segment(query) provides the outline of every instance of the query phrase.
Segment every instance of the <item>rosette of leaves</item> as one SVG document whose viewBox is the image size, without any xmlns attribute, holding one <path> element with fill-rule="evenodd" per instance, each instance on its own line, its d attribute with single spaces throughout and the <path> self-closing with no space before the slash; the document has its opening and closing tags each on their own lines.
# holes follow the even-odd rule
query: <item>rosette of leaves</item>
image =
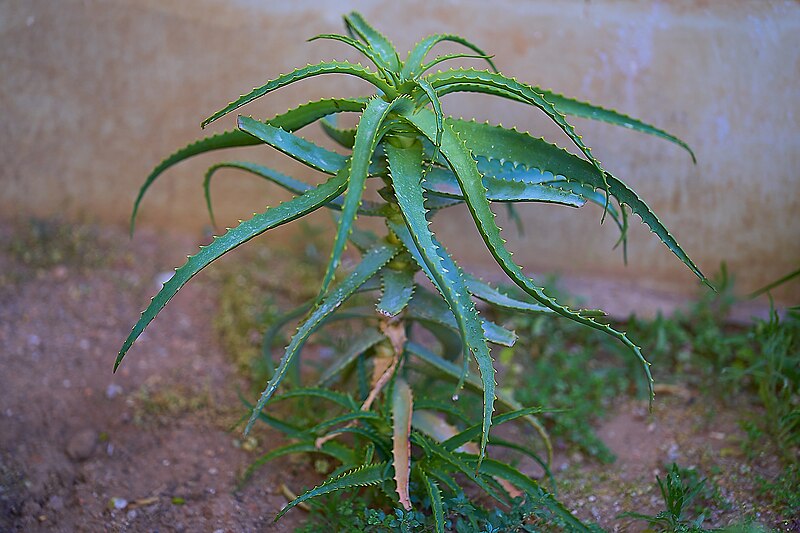
<svg viewBox="0 0 800 533">
<path fill-rule="evenodd" d="M 210 212 L 209 182 L 218 168 L 239 168 L 295 193 L 289 201 L 268 208 L 219 236 L 180 266 L 143 312 L 118 354 L 115 370 L 137 337 L 185 283 L 216 259 L 258 235 L 324 207 L 337 211 L 336 233 L 318 297 L 291 315 L 302 320 L 254 407 L 247 432 L 272 400 L 311 334 L 336 318 L 362 318 L 373 323 L 323 375 L 323 384 L 339 378 L 355 366 L 371 377 L 359 398 L 340 399 L 350 410 L 306 434 L 316 449 L 333 446 L 331 437 L 347 431 L 369 432 L 369 423 L 388 423 L 392 442 L 371 443 L 375 451 L 342 463 L 356 466 L 335 476 L 297 501 L 325 492 L 394 480 L 397 502 L 408 510 L 410 482 L 426 487 L 432 501 L 437 501 L 441 486 L 453 489 L 453 472 L 459 472 L 499 499 L 518 491 L 540 499 L 536 482 L 507 465 L 485 458 L 491 427 L 500 417 L 525 418 L 545 435 L 532 413 L 498 394 L 489 343 L 513 345 L 515 334 L 480 316 L 474 301 L 526 313 L 554 313 L 617 338 L 641 361 L 651 383 L 648 365 L 637 346 L 623 334 L 602 321 L 598 311 L 572 309 L 547 294 L 513 259 L 492 211 L 492 203 L 541 202 L 576 208 L 591 201 L 619 226 L 624 243 L 629 211 L 639 216 L 658 238 L 704 282 L 705 278 L 645 202 L 635 192 L 601 165 L 567 119 L 568 115 L 594 119 L 664 138 L 692 152 L 685 143 L 664 131 L 614 111 L 571 99 L 500 74 L 485 51 L 458 35 L 436 34 L 421 40 L 402 61 L 392 44 L 355 12 L 344 17 L 348 35 L 326 34 L 312 38 L 336 40 L 361 52 L 374 68 L 345 61 L 324 61 L 283 74 L 230 103 L 202 122 L 204 127 L 256 99 L 295 82 L 329 73 L 358 77 L 374 87 L 373 97 L 331 98 L 310 102 L 264 121 L 239 115 L 236 129 L 202 138 L 167 157 L 147 178 L 134 205 L 131 227 L 143 195 L 167 168 L 196 155 L 224 148 L 268 145 L 325 176 L 321 183 L 313 184 L 246 161 L 223 162 L 209 168 L 204 184 Z M 444 115 L 441 97 L 458 92 L 482 93 L 538 108 L 568 136 L 577 155 L 528 133 Z M 513 298 L 462 270 L 430 227 L 430 220 L 439 210 L 465 203 L 486 248 L 512 282 L 530 298 Z M 407 383 L 408 368 L 418 363 L 457 380 L 456 390 L 470 386 L 481 394 L 482 414 L 468 429 L 440 431 L 445 419 L 426 416 Z M 326 149 L 298 136 L 297 131 L 316 122 L 347 151 L 346 155 Z M 342 306 L 356 293 L 371 290 L 379 293 L 376 308 L 367 313 Z M 334 282 L 348 240 L 362 255 L 355 269 Z M 414 341 L 411 323 L 432 331 L 442 348 L 437 354 Z M 387 232 L 381 237 L 356 229 L 357 217 L 383 217 Z M 486 60 L 487 70 L 459 68 L 432 71 L 445 62 L 464 57 Z M 467 52 L 430 57 L 435 46 L 445 41 L 462 45 Z M 357 128 L 337 128 L 336 114 L 359 113 Z M 380 201 L 363 198 L 368 180 L 380 183 Z M 436 290 L 423 289 L 414 278 L 421 270 Z M 478 369 L 478 377 L 468 374 L 472 359 Z M 471 451 L 461 447 L 474 440 Z"/>
</svg>

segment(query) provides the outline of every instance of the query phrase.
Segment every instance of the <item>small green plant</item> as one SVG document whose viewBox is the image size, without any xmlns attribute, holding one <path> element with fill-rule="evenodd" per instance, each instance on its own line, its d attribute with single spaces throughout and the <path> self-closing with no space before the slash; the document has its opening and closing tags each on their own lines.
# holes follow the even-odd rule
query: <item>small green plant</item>
<svg viewBox="0 0 800 533">
<path fill-rule="evenodd" d="M 701 533 L 709 530 L 703 529 L 702 525 L 705 520 L 705 515 L 701 514 L 693 519 L 689 518 L 693 501 L 702 494 L 705 488 L 706 479 L 693 479 L 685 483 L 681 476 L 687 472 L 682 470 L 674 462 L 669 469 L 664 479 L 656 477 L 658 486 L 665 505 L 665 510 L 655 515 L 648 515 L 632 512 L 623 513 L 620 517 L 632 518 L 645 521 L 659 531 L 664 531 L 672 533 Z"/>
<path fill-rule="evenodd" d="M 549 442 L 538 418 L 539 407 L 524 408 L 497 388 L 489 343 L 510 346 L 517 340 L 513 332 L 480 316 L 473 299 L 515 312 L 556 314 L 616 338 L 644 365 L 649 385 L 652 380 L 642 352 L 626 335 L 603 322 L 601 311 L 571 309 L 549 294 L 514 261 L 492 211 L 492 203 L 539 202 L 575 207 L 595 202 L 620 229 L 624 244 L 629 211 L 639 216 L 661 241 L 704 282 L 705 278 L 643 200 L 621 180 L 605 170 L 567 120 L 568 115 L 604 121 L 669 140 L 690 151 L 686 144 L 669 134 L 633 118 L 523 83 L 498 73 L 492 61 L 479 47 L 456 35 L 438 34 L 424 38 L 402 62 L 392 44 L 355 12 L 344 17 L 349 35 L 325 34 L 313 38 L 335 40 L 355 48 L 374 64 L 374 70 L 350 62 L 326 61 L 283 74 L 234 101 L 202 122 L 203 127 L 268 93 L 307 78 L 335 73 L 358 77 L 375 87 L 376 94 L 368 98 L 329 98 L 311 102 L 265 121 L 239 115 L 236 129 L 206 137 L 175 152 L 155 168 L 142 187 L 134 207 L 132 223 L 144 194 L 163 172 L 180 161 L 213 150 L 266 144 L 328 177 L 320 185 L 312 185 L 257 164 L 237 161 L 213 165 L 203 181 L 210 210 L 209 182 L 218 168 L 238 168 L 292 191 L 297 196 L 257 214 L 213 240 L 176 271 L 150 303 L 123 344 L 116 361 L 117 368 L 137 337 L 186 282 L 216 259 L 258 235 L 324 207 L 340 212 L 331 253 L 317 296 L 288 316 L 302 319 L 254 407 L 245 433 L 261 418 L 296 438 L 289 451 L 326 453 L 341 463 L 324 483 L 296 498 L 279 514 L 316 497 L 346 489 L 379 486 L 406 518 L 413 507 L 412 492 L 426 494 L 437 531 L 444 531 L 444 499 L 460 492 L 459 480 L 467 480 L 505 505 L 522 496 L 555 523 L 579 531 L 586 527 L 532 479 L 505 463 L 486 456 L 489 443 L 536 456 L 529 447 L 490 436 L 491 426 L 514 420 L 525 421 L 540 433 L 547 449 Z M 583 158 L 524 132 L 445 116 L 440 98 L 458 92 L 484 93 L 540 109 L 567 135 Z M 485 247 L 526 298 L 511 297 L 460 269 L 429 225 L 433 214 L 456 204 L 466 204 Z M 332 320 L 359 318 L 365 326 L 344 352 L 327 364 L 315 387 L 293 388 L 276 395 L 288 375 L 300 376 L 299 356 L 309 337 Z M 275 402 L 314 397 L 338 406 L 327 420 L 301 428 L 270 415 Z M 294 132 L 315 122 L 349 153 L 345 156 L 311 143 Z M 464 57 L 486 60 L 488 70 L 458 68 L 430 72 L 443 62 Z M 477 415 L 465 393 L 460 405 L 441 399 L 442 378 L 456 382 L 450 393 L 454 400 L 465 390 L 478 394 Z M 361 261 L 334 284 L 347 242 L 361 253 Z M 357 217 L 382 217 L 387 231 L 382 237 L 356 228 Z M 375 309 L 345 307 L 356 293 L 379 294 Z M 433 48 L 444 41 L 463 45 L 469 52 L 428 58 Z M 344 112 L 361 114 L 356 129 L 339 128 L 334 116 Z M 428 330 L 438 341 L 438 352 L 423 346 L 414 325 Z M 368 180 L 378 183 L 378 199 L 364 198 Z M 432 282 L 434 292 L 414 280 L 420 270 Z M 477 379 L 470 374 L 471 358 L 479 370 Z M 336 439 L 346 433 L 359 439 Z"/>
</svg>

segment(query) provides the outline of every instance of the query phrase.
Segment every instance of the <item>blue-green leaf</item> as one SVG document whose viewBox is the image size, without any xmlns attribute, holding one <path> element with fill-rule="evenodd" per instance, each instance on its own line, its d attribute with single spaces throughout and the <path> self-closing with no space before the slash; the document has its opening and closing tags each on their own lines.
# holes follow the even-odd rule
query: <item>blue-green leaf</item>
<svg viewBox="0 0 800 533">
<path fill-rule="evenodd" d="M 348 149 L 352 149 L 355 141 L 356 128 L 340 128 L 328 117 L 320 119 L 319 123 L 325 133 L 333 140 L 341 146 Z"/>
<path fill-rule="evenodd" d="M 377 305 L 377 310 L 382 314 L 391 317 L 398 315 L 407 305 L 411 298 L 414 292 L 414 272 L 407 270 L 394 270 L 390 268 L 386 268 L 381 272 L 382 288 L 382 293 Z"/>
<path fill-rule="evenodd" d="M 253 90 L 249 93 L 240 97 L 204 120 L 200 125 L 203 127 L 250 102 L 275 90 L 300 80 L 319 75 L 335 73 L 352 75 L 365 80 L 386 93 L 392 92 L 391 87 L 381 78 L 366 68 L 359 65 L 355 65 L 348 62 L 329 61 L 303 67 L 282 75 Z"/>
<path fill-rule="evenodd" d="M 167 281 L 142 314 L 125 341 L 116 359 L 114 369 L 116 370 L 130 347 L 146 327 L 184 284 L 206 266 L 226 253 L 263 232 L 296 219 L 319 208 L 342 193 L 346 186 L 346 173 L 331 178 L 326 182 L 307 192 L 275 207 L 269 209 L 240 224 L 223 235 L 215 238 L 210 245 L 202 247 L 196 255 L 190 257 L 185 264 L 176 270 L 174 275 Z"/>
<path fill-rule="evenodd" d="M 406 316 L 410 320 L 430 321 L 455 330 L 459 330 L 454 314 L 443 300 L 421 287 L 417 287 L 414 297 L 409 305 Z M 517 337 L 515 333 L 488 320 L 479 318 L 483 333 L 487 341 L 509 347 L 515 344 Z M 468 291 L 469 282 L 465 280 L 465 285 Z"/>
<path fill-rule="evenodd" d="M 502 159 L 530 168 L 536 168 L 595 189 L 602 188 L 603 184 L 592 165 L 580 158 L 541 139 L 534 138 L 527 134 L 495 126 L 467 121 L 453 121 L 448 123 L 471 150 L 478 154 L 492 153 L 495 158 Z M 623 182 L 610 174 L 606 174 L 606 180 L 609 185 L 609 193 L 621 203 L 630 207 L 633 213 L 639 216 L 671 251 L 702 281 L 708 285 L 708 281 L 649 207 L 638 195 Z M 432 122 L 432 116 L 427 121 Z"/>
<path fill-rule="evenodd" d="M 253 136 L 298 161 L 316 170 L 329 174 L 335 174 L 345 165 L 348 157 L 328 150 L 282 129 L 246 116 L 238 116 L 238 127 L 243 131 Z"/>
</svg>

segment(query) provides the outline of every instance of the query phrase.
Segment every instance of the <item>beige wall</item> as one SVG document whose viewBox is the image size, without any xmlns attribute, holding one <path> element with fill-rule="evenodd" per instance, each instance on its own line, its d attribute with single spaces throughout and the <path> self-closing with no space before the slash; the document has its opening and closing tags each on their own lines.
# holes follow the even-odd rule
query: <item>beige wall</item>
<svg viewBox="0 0 800 533">
<path fill-rule="evenodd" d="M 503 73 L 632 114 L 675 133 L 693 146 L 700 162 L 694 167 L 686 153 L 669 143 L 610 126 L 574 121 L 605 166 L 637 188 L 704 271 L 712 275 L 725 260 L 744 292 L 800 266 L 800 3 L 794 2 L 712 0 L 643 2 L 630 0 L 486 2 L 482 0 L 390 2 L 282 2 L 254 0 L 106 0 L 0 0 L 0 184 L 0 207 L 5 215 L 58 214 L 124 224 L 140 181 L 160 158 L 199 135 L 198 121 L 237 95 L 291 68 L 321 59 L 355 57 L 342 45 L 304 42 L 313 33 L 342 31 L 340 14 L 358 8 L 404 51 L 419 38 L 433 32 L 459 32 L 491 51 Z M 649 289 L 683 292 L 696 289 L 692 276 L 643 226 L 633 231 L 628 268 L 611 248 L 615 238 L 611 224 L 599 228 L 599 209 L 569 210 L 527 205 L 522 211 L 529 231 L 513 241 L 519 260 L 529 268 L 638 284 Z M 153 188 L 142 209 L 142 224 L 197 229 L 207 224 L 200 185 L 204 168 L 220 156 L 208 156 L 176 167 Z M 445 110 L 454 115 L 473 115 L 544 134 L 564 146 L 567 141 L 533 110 L 485 97 L 455 97 L 445 100 Z M 220 219 L 229 224 L 284 196 L 253 178 L 221 175 L 214 189 Z M 245 111 L 261 117 L 327 94 L 346 95 L 367 90 L 358 80 L 326 77 L 272 94 Z M 489 268 L 487 256 L 469 243 L 478 236 L 462 229 L 468 222 L 465 212 L 456 212 L 438 223 L 457 256 L 481 269 Z M 298 168 L 261 148 L 251 156 L 287 171 Z M 800 300 L 797 284 L 781 293 L 784 300 Z M 226 158 L 246 156 L 232 152 Z"/>
</svg>

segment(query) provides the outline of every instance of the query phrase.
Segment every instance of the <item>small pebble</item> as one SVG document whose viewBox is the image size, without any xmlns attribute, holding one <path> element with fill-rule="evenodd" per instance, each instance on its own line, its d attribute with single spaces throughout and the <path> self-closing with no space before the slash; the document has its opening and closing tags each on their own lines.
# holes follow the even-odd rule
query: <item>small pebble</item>
<svg viewBox="0 0 800 533">
<path fill-rule="evenodd" d="M 127 516 L 128 520 L 135 520 L 138 515 L 138 512 L 134 509 L 133 509 L 129 511 L 128 512 L 126 516 Z"/>
<path fill-rule="evenodd" d="M 218 469 L 213 467 L 208 469 L 208 473 L 211 475 L 217 475 L 218 473 Z"/>
<path fill-rule="evenodd" d="M 122 394 L 123 390 L 121 386 L 114 383 L 108 385 L 106 392 L 106 396 L 108 399 L 112 399 L 121 394 Z"/>
<path fill-rule="evenodd" d="M 74 434 L 67 443 L 66 450 L 67 455 L 73 460 L 77 462 L 86 461 L 93 453 L 97 443 L 97 435 L 95 431 L 90 429 L 86 429 Z"/>
<path fill-rule="evenodd" d="M 31 333 L 28 337 L 28 345 L 32 347 L 37 347 L 41 344 L 41 340 L 38 335 L 32 334 Z"/>
<path fill-rule="evenodd" d="M 110 507 L 111 505 L 114 509 L 121 510 L 127 507 L 128 503 L 128 501 L 123 498 L 113 497 L 112 497 L 110 501 Z"/>
</svg>

